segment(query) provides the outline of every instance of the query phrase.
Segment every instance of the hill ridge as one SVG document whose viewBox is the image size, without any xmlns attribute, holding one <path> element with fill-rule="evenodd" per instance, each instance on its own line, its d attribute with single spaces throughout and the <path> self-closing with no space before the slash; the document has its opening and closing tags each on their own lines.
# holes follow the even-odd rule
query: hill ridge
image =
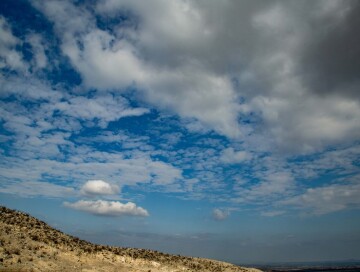
<svg viewBox="0 0 360 272">
<path fill-rule="evenodd" d="M 101 245 L 95 244 L 64 233 L 50 226 L 46 223 L 26 213 L 0 206 L 0 271 L 114 271 L 143 272 L 174 271 L 172 272 L 183 271 L 226 272 L 254 271 L 260 271 L 252 268 L 246 268 L 219 261 L 201 258 L 180 256 L 164 253 L 154 250 L 120 247 Z"/>
</svg>

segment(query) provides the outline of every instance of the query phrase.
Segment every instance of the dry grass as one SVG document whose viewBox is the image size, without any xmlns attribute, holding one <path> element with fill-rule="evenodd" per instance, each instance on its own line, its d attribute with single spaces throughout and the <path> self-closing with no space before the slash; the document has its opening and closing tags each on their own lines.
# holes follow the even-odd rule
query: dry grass
<svg viewBox="0 0 360 272">
<path fill-rule="evenodd" d="M 175 272 L 180 271 L 228 272 L 247 271 L 257 271 L 259 270 L 239 267 L 234 265 L 217 261 L 199 258 L 184 257 L 177 255 L 172 255 L 145 249 L 138 249 L 106 246 L 93 244 L 75 237 L 65 234 L 51 227 L 44 222 L 39 220 L 24 213 L 12 210 L 5 207 L 0 207 L 0 271 L 101 271 L 148 272 L 171 271 Z"/>
</svg>

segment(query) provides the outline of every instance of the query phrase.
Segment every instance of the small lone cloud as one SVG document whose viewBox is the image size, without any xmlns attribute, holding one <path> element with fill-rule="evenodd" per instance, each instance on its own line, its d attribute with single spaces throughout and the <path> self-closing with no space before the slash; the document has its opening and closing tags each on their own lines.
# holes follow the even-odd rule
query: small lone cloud
<svg viewBox="0 0 360 272">
<path fill-rule="evenodd" d="M 230 215 L 229 211 L 223 210 L 216 208 L 215 208 L 212 213 L 213 219 L 218 220 L 216 221 L 220 221 L 224 220 Z"/>
<path fill-rule="evenodd" d="M 83 185 L 81 189 L 81 193 L 84 195 L 92 196 L 99 195 L 110 195 L 117 194 L 119 191 L 119 187 L 115 185 L 109 183 L 102 180 L 89 180 Z"/>
<path fill-rule="evenodd" d="M 125 215 L 145 217 L 149 215 L 148 211 L 142 207 L 138 207 L 135 203 L 129 202 L 125 204 L 121 203 L 117 201 L 107 201 L 101 200 L 93 201 L 82 200 L 72 203 L 64 202 L 64 206 L 74 209 L 86 212 L 96 215 L 109 216 L 121 216 Z"/>
<path fill-rule="evenodd" d="M 281 210 L 280 210 L 277 210 L 273 211 L 266 211 L 261 213 L 262 216 L 269 217 L 273 217 L 282 215 L 286 212 Z"/>
</svg>

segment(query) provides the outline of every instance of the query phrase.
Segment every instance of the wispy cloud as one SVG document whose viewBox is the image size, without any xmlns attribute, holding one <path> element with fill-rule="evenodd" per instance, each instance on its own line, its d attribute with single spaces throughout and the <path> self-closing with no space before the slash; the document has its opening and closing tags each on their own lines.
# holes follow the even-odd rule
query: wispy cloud
<svg viewBox="0 0 360 272">
<path fill-rule="evenodd" d="M 2 183 L 0 186 L 0 192 L 10 194 L 17 195 L 23 197 L 40 197 L 55 198 L 59 198 L 72 197 L 77 195 L 75 188 L 68 186 L 59 185 L 47 182 L 29 181 L 19 181 L 21 182 L 16 182 Z"/>
<path fill-rule="evenodd" d="M 290 205 L 302 211 L 307 214 L 316 215 L 326 214 L 328 213 L 340 211 L 346 209 L 360 209 L 360 202 L 359 198 L 360 192 L 360 184 L 356 183 L 351 183 L 349 184 L 337 184 L 333 185 L 307 189 L 303 194 L 296 196 L 286 200 L 282 201 L 281 204 L 286 205 Z"/>
<path fill-rule="evenodd" d="M 280 210 L 274 210 L 272 211 L 267 211 L 261 212 L 262 217 L 263 216 L 270 217 L 278 216 L 283 214 L 287 212 Z"/>
</svg>

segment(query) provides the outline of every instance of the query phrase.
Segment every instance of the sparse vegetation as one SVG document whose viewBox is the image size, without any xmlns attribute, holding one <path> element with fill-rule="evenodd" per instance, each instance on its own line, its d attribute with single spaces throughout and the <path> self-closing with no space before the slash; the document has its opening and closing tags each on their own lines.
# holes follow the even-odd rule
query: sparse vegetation
<svg viewBox="0 0 360 272">
<path fill-rule="evenodd" d="M 248 269 L 217 261 L 205 259 L 188 257 L 184 257 L 177 255 L 172 255 L 152 250 L 117 247 L 100 245 L 93 244 L 75 237 L 65 234 L 51 227 L 44 222 L 39 220 L 24 213 L 12 210 L 5 207 L 0 207 L 0 271 L 113 271 L 141 271 L 145 272 L 172 271 L 190 271 L 217 272 L 258 271 L 255 269 Z"/>
</svg>

